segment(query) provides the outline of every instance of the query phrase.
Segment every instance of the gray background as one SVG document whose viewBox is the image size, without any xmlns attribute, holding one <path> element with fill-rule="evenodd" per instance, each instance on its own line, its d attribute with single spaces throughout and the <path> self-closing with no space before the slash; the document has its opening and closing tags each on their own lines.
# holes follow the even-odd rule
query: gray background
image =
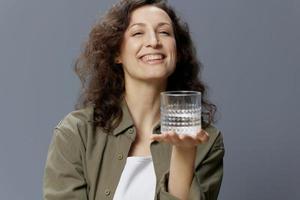
<svg viewBox="0 0 300 200">
<path fill-rule="evenodd" d="M 225 165 L 225 174 L 219 200 L 247 200 L 300 199 L 300 176 L 299 169 L 300 159 L 299 112 L 300 92 L 299 88 L 300 62 L 300 0 L 198 0 L 182 1 L 170 1 L 189 24 L 200 57 L 204 64 L 203 79 L 210 85 L 210 97 L 219 106 L 219 120 L 216 126 L 223 131 L 226 148 Z M 36 0 L 0 0 L 0 124 L 1 128 L 0 153 L 0 199 L 39 200 L 42 195 L 42 177 L 48 146 L 52 136 L 52 129 L 62 117 L 72 110 L 78 93 L 80 84 L 72 69 L 73 64 L 82 44 L 86 39 L 91 26 L 102 13 L 115 1 L 101 0 L 82 1 L 76 0 L 69 1 L 55 0 L 48 1 Z"/>
</svg>

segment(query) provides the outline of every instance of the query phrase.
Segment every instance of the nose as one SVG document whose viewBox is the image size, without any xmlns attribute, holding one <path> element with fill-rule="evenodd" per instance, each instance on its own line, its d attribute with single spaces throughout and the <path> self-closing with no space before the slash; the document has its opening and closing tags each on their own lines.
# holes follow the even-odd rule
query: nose
<svg viewBox="0 0 300 200">
<path fill-rule="evenodd" d="M 159 38 L 157 34 L 154 32 L 150 32 L 152 33 L 149 33 L 147 37 L 145 43 L 147 48 L 148 47 L 157 48 L 160 44 Z"/>
</svg>

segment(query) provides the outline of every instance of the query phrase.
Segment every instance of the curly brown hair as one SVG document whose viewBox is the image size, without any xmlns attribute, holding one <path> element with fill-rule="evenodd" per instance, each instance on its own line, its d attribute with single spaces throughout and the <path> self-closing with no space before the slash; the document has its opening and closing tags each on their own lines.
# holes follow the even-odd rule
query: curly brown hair
<svg viewBox="0 0 300 200">
<path fill-rule="evenodd" d="M 90 105 L 94 105 L 94 121 L 95 125 L 101 127 L 104 131 L 109 132 L 119 124 L 122 117 L 121 103 L 124 97 L 125 90 L 124 81 L 124 72 L 122 66 L 115 63 L 115 59 L 118 54 L 123 38 L 124 33 L 128 26 L 130 21 L 131 13 L 138 8 L 147 5 L 155 6 L 165 11 L 169 16 L 172 21 L 175 37 L 178 57 L 175 71 L 168 78 L 167 87 L 166 91 L 187 90 L 193 90 L 202 92 L 202 120 L 206 126 L 213 122 L 216 109 L 215 105 L 209 102 L 207 98 L 207 88 L 203 82 L 199 80 L 198 75 L 202 67 L 201 63 L 197 60 L 196 51 L 192 41 L 187 23 L 178 18 L 173 8 L 163 0 L 121 0 L 110 9 L 93 27 L 90 33 L 84 49 L 81 54 L 77 59 L 74 68 L 76 73 L 80 79 L 82 84 L 82 91 L 75 108 L 79 109 Z"/>
</svg>

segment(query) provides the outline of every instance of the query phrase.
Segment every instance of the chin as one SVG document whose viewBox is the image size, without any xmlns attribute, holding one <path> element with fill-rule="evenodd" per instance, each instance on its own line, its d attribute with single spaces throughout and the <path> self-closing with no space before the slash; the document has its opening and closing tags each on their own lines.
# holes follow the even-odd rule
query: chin
<svg viewBox="0 0 300 200">
<path fill-rule="evenodd" d="M 163 78 L 161 79 L 166 78 L 172 74 L 174 70 L 168 69 L 170 70 L 166 69 L 163 69 L 159 68 L 161 69 L 151 70 L 147 70 L 149 71 L 144 73 L 148 76 L 145 77 L 153 78 L 157 78 L 157 79 L 161 78 Z"/>
<path fill-rule="evenodd" d="M 150 81 L 154 81 L 159 82 L 167 80 L 167 78 L 168 78 L 170 74 L 168 73 L 164 73 L 162 74 L 152 74 L 147 76 L 143 78 L 143 80 Z"/>
</svg>

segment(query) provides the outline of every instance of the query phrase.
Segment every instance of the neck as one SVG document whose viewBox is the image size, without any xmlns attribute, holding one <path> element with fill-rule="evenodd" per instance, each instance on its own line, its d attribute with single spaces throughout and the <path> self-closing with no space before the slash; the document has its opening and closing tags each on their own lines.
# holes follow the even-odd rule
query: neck
<svg viewBox="0 0 300 200">
<path fill-rule="evenodd" d="M 159 122 L 160 118 L 160 92 L 165 91 L 165 84 L 160 84 L 138 83 L 133 84 L 125 84 L 125 99 L 133 119 L 135 125 L 139 134 L 143 135 L 147 135 L 151 134 L 154 127 Z"/>
</svg>

